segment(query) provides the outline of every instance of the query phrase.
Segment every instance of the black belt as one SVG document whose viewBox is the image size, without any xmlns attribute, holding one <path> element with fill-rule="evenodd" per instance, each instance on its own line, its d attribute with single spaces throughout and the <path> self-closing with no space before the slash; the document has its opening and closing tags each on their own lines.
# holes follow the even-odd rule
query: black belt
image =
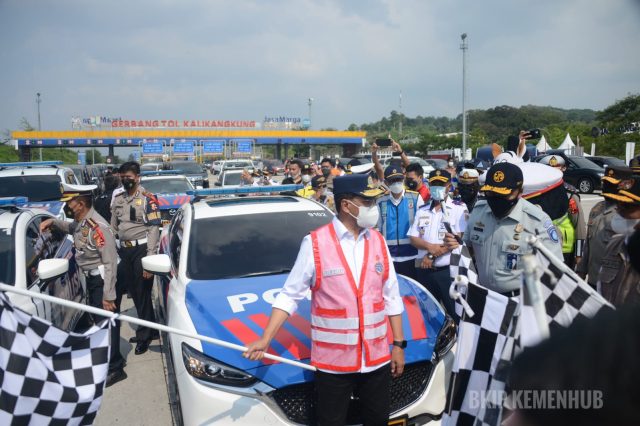
<svg viewBox="0 0 640 426">
<path fill-rule="evenodd" d="M 510 291 L 506 292 L 499 293 L 502 294 L 503 296 L 510 297 L 516 297 L 520 295 L 520 290 L 518 289 Z"/>
</svg>

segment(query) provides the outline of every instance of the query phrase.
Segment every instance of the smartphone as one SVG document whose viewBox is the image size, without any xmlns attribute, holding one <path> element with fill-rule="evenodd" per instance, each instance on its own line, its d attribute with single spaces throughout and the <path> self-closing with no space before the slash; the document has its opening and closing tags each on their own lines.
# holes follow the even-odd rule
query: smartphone
<svg viewBox="0 0 640 426">
<path fill-rule="evenodd" d="M 376 138 L 375 142 L 378 147 L 390 147 L 392 144 L 392 140 L 389 138 Z"/>
<path fill-rule="evenodd" d="M 532 129 L 528 131 L 527 131 L 524 137 L 526 138 L 524 139 L 539 139 L 541 136 L 540 130 L 538 129 Z"/>
</svg>

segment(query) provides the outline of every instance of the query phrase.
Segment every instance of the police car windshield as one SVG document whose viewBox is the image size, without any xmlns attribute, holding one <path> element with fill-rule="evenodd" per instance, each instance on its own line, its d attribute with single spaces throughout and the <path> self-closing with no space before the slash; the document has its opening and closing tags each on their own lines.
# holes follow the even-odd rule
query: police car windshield
<svg viewBox="0 0 640 426">
<path fill-rule="evenodd" d="M 59 200 L 61 197 L 61 179 L 56 175 L 22 175 L 20 176 L 8 176 L 0 178 L 0 197 L 26 196 L 31 201 L 44 201 Z"/>
<path fill-rule="evenodd" d="M 190 237 L 187 275 L 192 279 L 209 280 L 275 273 L 290 270 L 294 265 L 302 239 L 311 231 L 331 221 L 332 214 L 317 211 L 311 212 L 295 212 L 286 212 L 231 216 L 200 219 L 193 222 Z"/>
<path fill-rule="evenodd" d="M 0 266 L 0 282 L 11 285 L 14 285 L 14 264 L 15 266 L 14 257 L 14 251 L 13 240 L 11 234 L 11 229 L 0 229 Z"/>
<path fill-rule="evenodd" d="M 177 178 L 175 179 L 142 179 L 141 185 L 148 191 L 154 193 L 183 193 L 194 188 L 185 178 Z"/>
</svg>

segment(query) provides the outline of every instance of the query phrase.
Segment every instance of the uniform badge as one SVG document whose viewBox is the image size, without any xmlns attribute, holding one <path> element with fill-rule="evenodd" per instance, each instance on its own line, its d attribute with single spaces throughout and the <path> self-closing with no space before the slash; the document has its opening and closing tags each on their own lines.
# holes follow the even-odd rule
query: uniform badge
<svg viewBox="0 0 640 426">
<path fill-rule="evenodd" d="M 498 183 L 503 181 L 505 177 L 504 173 L 501 171 L 496 171 L 493 176 L 493 180 Z"/>
<path fill-rule="evenodd" d="M 137 206 L 141 206 L 142 204 L 142 200 L 140 199 L 136 199 L 136 204 Z"/>
<path fill-rule="evenodd" d="M 520 239 L 520 235 L 521 234 L 518 233 L 514 234 L 513 238 L 516 240 L 519 240 Z"/>
<path fill-rule="evenodd" d="M 556 157 L 554 156 L 552 156 L 549 161 L 549 165 L 553 167 L 557 166 L 558 165 L 558 161 Z"/>
<path fill-rule="evenodd" d="M 85 237 L 87 237 L 89 233 L 89 228 L 85 227 L 84 227 L 82 229 L 82 235 Z"/>
<path fill-rule="evenodd" d="M 507 256 L 506 265 L 506 269 L 509 270 L 513 270 L 517 269 L 518 263 L 518 254 L 508 253 Z"/>
<path fill-rule="evenodd" d="M 378 274 L 382 274 L 383 270 L 384 270 L 383 266 L 381 262 L 377 262 L 375 265 L 375 270 Z"/>
<path fill-rule="evenodd" d="M 523 225 L 519 223 L 519 224 L 516 225 L 515 230 L 516 233 L 521 233 L 523 230 Z"/>
<path fill-rule="evenodd" d="M 555 227 L 556 226 L 552 226 L 546 229 L 549 236 L 553 242 L 558 243 L 559 241 L 559 239 L 557 231 Z"/>
<path fill-rule="evenodd" d="M 413 201 L 411 201 L 413 200 L 409 201 L 408 206 L 408 208 L 412 210 L 414 207 Z"/>
</svg>

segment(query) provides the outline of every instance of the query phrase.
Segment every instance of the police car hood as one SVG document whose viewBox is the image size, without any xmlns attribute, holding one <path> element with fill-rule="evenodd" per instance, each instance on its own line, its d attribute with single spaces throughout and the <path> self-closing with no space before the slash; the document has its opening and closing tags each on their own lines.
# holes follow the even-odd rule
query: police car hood
<svg viewBox="0 0 640 426">
<path fill-rule="evenodd" d="M 267 324 L 271 310 L 271 304 L 286 280 L 287 274 L 208 281 L 191 281 L 186 288 L 186 307 L 196 330 L 200 334 L 242 345 L 255 341 L 261 336 Z M 407 278 L 399 276 L 400 292 L 406 308 L 402 316 L 404 335 L 409 344 L 404 354 L 407 364 L 431 359 L 438 333 L 444 321 L 444 312 L 422 286 Z M 273 387 L 277 388 L 312 380 L 312 373 L 301 368 L 279 363 L 250 361 L 242 357 L 240 352 L 219 347 L 202 341 L 203 353 L 226 364 L 246 371 Z M 306 363 L 310 363 L 310 300 L 305 298 L 299 303 L 297 312 L 289 318 L 272 342 L 270 353 Z"/>
<path fill-rule="evenodd" d="M 185 193 L 159 193 L 155 195 L 158 201 L 158 206 L 160 210 L 165 210 L 176 209 L 187 203 L 191 201 L 194 197 Z"/>
</svg>

